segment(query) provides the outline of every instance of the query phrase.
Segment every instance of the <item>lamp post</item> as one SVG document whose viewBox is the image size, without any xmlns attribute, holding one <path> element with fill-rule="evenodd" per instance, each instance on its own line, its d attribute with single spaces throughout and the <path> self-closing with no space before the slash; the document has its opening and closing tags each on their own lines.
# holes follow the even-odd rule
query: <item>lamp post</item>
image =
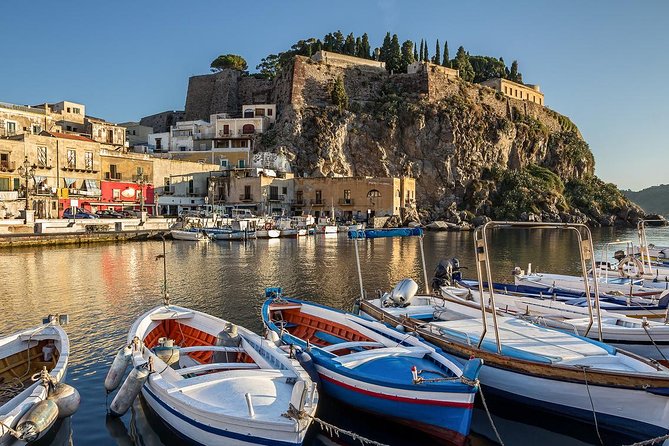
<svg viewBox="0 0 669 446">
<path fill-rule="evenodd" d="M 25 216 L 26 224 L 28 219 L 29 201 L 29 179 L 34 177 L 34 173 L 37 167 L 35 164 L 31 165 L 26 155 L 23 163 L 17 169 L 19 176 L 25 180 Z"/>
<path fill-rule="evenodd" d="M 143 174 L 137 177 L 136 183 L 139 187 L 140 195 L 140 212 L 143 213 L 144 211 L 145 202 L 144 191 L 144 185 L 146 184 L 146 180 Z"/>
</svg>

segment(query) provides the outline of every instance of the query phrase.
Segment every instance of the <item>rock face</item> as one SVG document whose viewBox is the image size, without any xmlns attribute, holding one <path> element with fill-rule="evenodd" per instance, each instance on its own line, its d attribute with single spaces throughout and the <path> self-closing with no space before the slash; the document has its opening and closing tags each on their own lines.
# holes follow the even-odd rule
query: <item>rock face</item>
<svg viewBox="0 0 669 446">
<path fill-rule="evenodd" d="M 424 219 L 445 221 L 456 225 L 484 221 L 476 216 L 534 221 L 588 222 L 594 225 L 634 224 L 643 212 L 619 194 L 612 196 L 589 197 L 601 182 L 594 175 L 594 157 L 578 131 L 568 118 L 540 105 L 506 97 L 487 87 L 449 78 L 434 67 L 418 73 L 390 75 L 383 70 L 370 67 L 341 67 L 323 64 L 299 57 L 273 81 L 271 98 L 278 106 L 278 118 L 275 127 L 256 141 L 255 150 L 277 151 L 287 155 L 298 175 L 321 176 L 331 175 L 411 176 L 416 178 L 418 206 Z M 343 80 L 349 104 L 347 109 L 341 110 L 332 103 L 332 88 L 338 77 Z"/>
</svg>

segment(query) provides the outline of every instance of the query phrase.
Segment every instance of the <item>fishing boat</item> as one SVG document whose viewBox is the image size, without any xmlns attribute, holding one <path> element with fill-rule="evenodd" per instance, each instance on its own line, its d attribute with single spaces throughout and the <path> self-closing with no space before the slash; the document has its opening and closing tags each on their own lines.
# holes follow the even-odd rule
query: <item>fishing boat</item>
<svg viewBox="0 0 669 446">
<path fill-rule="evenodd" d="M 276 229 L 263 229 L 259 230 L 256 230 L 256 238 L 276 238 L 280 237 L 281 233 L 281 231 Z"/>
<path fill-rule="evenodd" d="M 6 336 L 0 339 L 0 445 L 21 444 L 36 440 L 48 432 L 58 418 L 62 418 L 72 415 L 79 405 L 79 395 L 75 389 L 63 383 L 66 373 L 69 360 L 69 338 L 61 326 L 66 321 L 67 317 L 49 316 L 42 325 Z"/>
<path fill-rule="evenodd" d="M 360 308 L 365 314 L 394 326 L 400 325 L 448 353 L 464 358 L 475 356 L 485 361 L 480 376 L 482 389 L 488 397 L 496 401 L 499 411 L 511 401 L 530 410 L 559 416 L 590 427 L 609 444 L 617 444 L 644 440 L 669 434 L 669 370 L 656 362 L 577 334 L 538 325 L 518 318 L 502 317 L 498 314 L 495 289 L 488 287 L 488 305 L 471 308 L 462 305 L 454 306 L 440 296 L 407 294 L 396 289 L 378 299 L 361 301 Z M 487 232 L 495 228 L 529 228 L 573 230 L 578 234 L 582 266 L 590 263 L 595 267 L 590 231 L 584 224 L 489 222 L 474 231 L 479 289 L 483 289 L 484 272 L 488 283 L 493 283 L 489 265 Z M 601 313 L 595 298 L 596 319 L 591 300 L 586 298 L 588 305 L 588 329 L 594 328 L 601 334 Z M 593 285 L 598 296 L 597 281 Z M 590 285 L 586 285 L 586 296 Z"/>
<path fill-rule="evenodd" d="M 202 312 L 172 305 L 162 305 L 146 312 L 134 322 L 128 334 L 127 345 L 131 346 L 130 361 L 134 368 L 112 402 L 111 413 L 122 416 L 137 395 L 126 391 L 134 384 L 154 412 L 181 437 L 196 444 L 260 444 L 301 445 L 311 420 L 308 416 L 300 416 L 301 412 L 314 416 L 317 405 L 318 397 L 315 385 L 298 362 L 273 343 L 244 328 Z M 291 412 L 292 406 L 295 417 L 283 415 Z"/>
<path fill-rule="evenodd" d="M 373 238 L 394 237 L 417 236 L 421 236 L 423 232 L 422 228 L 415 227 L 413 228 L 405 228 L 371 229 L 364 229 L 348 230 L 348 237 L 352 239 L 357 238 Z"/>
<path fill-rule="evenodd" d="M 280 288 L 267 288 L 266 293 L 267 299 L 262 308 L 263 321 L 269 329 L 277 333 L 285 343 L 296 346 L 310 354 L 325 392 L 330 396 L 359 409 L 384 416 L 420 429 L 454 444 L 462 444 L 469 431 L 474 400 L 477 389 L 477 377 L 482 362 L 477 359 L 459 361 L 415 337 L 399 332 L 380 323 L 320 305 L 282 296 Z"/>
<path fill-rule="evenodd" d="M 203 231 L 199 229 L 185 230 L 174 230 L 174 229 L 170 231 L 170 234 L 174 240 L 187 241 L 204 241 L 209 240 L 207 234 Z"/>
</svg>

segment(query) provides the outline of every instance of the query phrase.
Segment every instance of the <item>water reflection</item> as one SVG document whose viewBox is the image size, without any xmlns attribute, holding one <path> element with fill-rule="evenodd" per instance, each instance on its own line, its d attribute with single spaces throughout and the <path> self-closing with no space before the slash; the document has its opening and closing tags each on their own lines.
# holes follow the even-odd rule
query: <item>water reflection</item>
<svg viewBox="0 0 669 446">
<path fill-rule="evenodd" d="M 0 333 L 6 334 L 36 323 L 47 313 L 69 313 L 71 322 L 67 329 L 71 339 L 72 358 L 68 380 L 79 389 L 82 398 L 81 407 L 68 423 L 71 427 L 64 443 L 105 445 L 126 444 L 157 444 L 172 436 L 162 428 L 155 429 L 150 415 L 136 408 L 117 423 L 106 423 L 106 400 L 102 384 L 108 367 L 117 349 L 123 344 L 130 324 L 142 312 L 160 303 L 163 265 L 154 258 L 163 251 L 160 241 L 109 245 L 5 250 L 0 253 L 0 269 L 3 273 L 3 291 L 0 297 L 3 313 Z M 261 328 L 259 312 L 266 286 L 282 286 L 286 294 L 348 309 L 359 293 L 353 242 L 341 235 L 322 235 L 291 240 L 268 239 L 245 243 L 205 243 L 167 242 L 168 285 L 173 302 L 233 320 L 258 332 Z M 511 280 L 511 270 L 517 265 L 524 268 L 531 261 L 535 270 L 571 273 L 578 272 L 578 247 L 570 235 L 541 230 L 523 231 L 495 232 L 490 251 L 496 280 Z M 412 277 L 423 287 L 423 279 L 418 238 L 362 240 L 358 242 L 365 290 L 371 294 L 375 289 L 387 290 L 404 277 Z M 458 257 L 467 270 L 465 276 L 475 277 L 472 233 L 438 233 L 425 236 L 425 253 L 429 279 L 434 267 L 441 258 Z M 406 428 L 357 413 L 346 407 L 336 407 L 328 413 L 340 423 L 393 444 L 411 444 L 419 436 Z M 530 428 L 522 419 L 504 424 L 502 437 L 507 445 L 532 443 L 559 444 L 579 444 L 572 440 L 554 436 L 541 429 Z M 597 245 L 618 239 L 636 239 L 636 232 L 607 229 L 594 232 Z M 488 444 L 489 430 L 486 416 L 477 411 L 474 421 L 474 444 Z M 656 228 L 648 228 L 648 240 L 657 244 L 669 245 L 669 231 Z M 325 444 L 316 428 L 310 437 L 313 444 Z"/>
</svg>

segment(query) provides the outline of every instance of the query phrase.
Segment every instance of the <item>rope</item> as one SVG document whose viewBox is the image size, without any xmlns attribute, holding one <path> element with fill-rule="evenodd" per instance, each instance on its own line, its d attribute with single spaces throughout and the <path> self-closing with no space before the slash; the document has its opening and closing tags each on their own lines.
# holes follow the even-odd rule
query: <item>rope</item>
<svg viewBox="0 0 669 446">
<path fill-rule="evenodd" d="M 503 446 L 504 446 L 504 442 L 503 442 L 494 422 L 490 411 L 487 405 L 482 388 L 480 385 L 478 387 L 479 393 L 481 397 L 482 403 L 488 419 L 495 435 L 498 443 Z M 475 381 L 478 383 L 478 380 Z"/>
<path fill-rule="evenodd" d="M 359 441 L 362 445 L 381 446 L 390 446 L 383 443 L 378 442 L 364 437 L 351 431 L 346 430 L 338 427 L 326 422 L 321 419 L 311 415 L 304 411 L 299 411 L 291 404 L 287 412 L 283 416 L 297 420 L 299 420 L 304 417 L 309 418 L 319 424 L 320 428 L 332 437 L 336 435 L 337 439 L 341 433 L 356 441 Z"/>
<path fill-rule="evenodd" d="M 641 325 L 650 340 L 655 348 L 656 348 L 659 354 L 660 354 L 664 361 L 667 361 L 667 359 L 659 347 L 655 342 L 651 336 L 651 335 L 647 327 L 648 323 L 647 321 L 643 321 Z"/>
<path fill-rule="evenodd" d="M 0 434 L 4 435 L 4 429 L 7 429 L 8 434 L 9 433 L 17 439 L 21 437 L 20 433 L 1 421 L 0 422 L 0 427 L 4 428 L 0 430 Z"/>
<path fill-rule="evenodd" d="M 587 379 L 586 366 L 581 366 L 584 374 L 584 379 L 588 396 L 590 401 L 591 407 L 593 414 L 593 418 L 596 432 L 600 445 L 604 445 L 602 438 L 600 434 L 598 424 L 596 412 L 594 407 L 594 403 L 592 398 Z"/>
<path fill-rule="evenodd" d="M 662 436 L 643 441 L 638 442 L 628 445 L 629 446 L 646 446 L 655 444 L 669 439 L 669 434 Z"/>
</svg>

